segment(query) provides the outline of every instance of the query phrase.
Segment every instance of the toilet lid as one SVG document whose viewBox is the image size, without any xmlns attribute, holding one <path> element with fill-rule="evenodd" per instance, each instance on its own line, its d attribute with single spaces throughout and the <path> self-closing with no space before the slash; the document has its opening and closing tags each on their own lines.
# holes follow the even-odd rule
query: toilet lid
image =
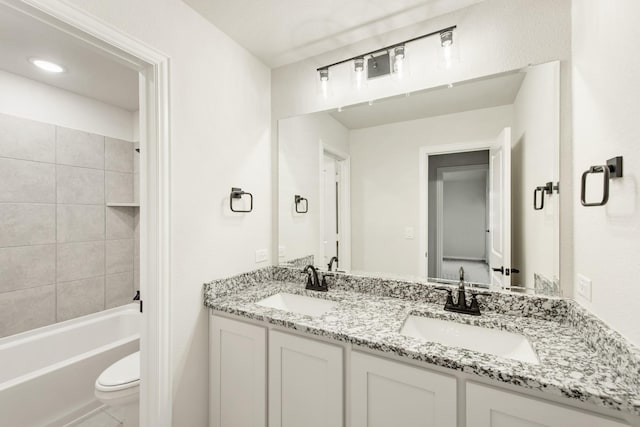
<svg viewBox="0 0 640 427">
<path fill-rule="evenodd" d="M 139 385 L 140 377 L 140 353 L 138 351 L 121 359 L 113 364 L 103 372 L 96 381 L 96 389 L 103 391 L 110 391 L 121 390 Z"/>
</svg>

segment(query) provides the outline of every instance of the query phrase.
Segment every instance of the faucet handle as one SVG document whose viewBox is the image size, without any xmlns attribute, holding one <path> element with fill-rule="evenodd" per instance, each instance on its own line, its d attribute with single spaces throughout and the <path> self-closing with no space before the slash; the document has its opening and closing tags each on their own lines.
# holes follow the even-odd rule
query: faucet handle
<svg viewBox="0 0 640 427">
<path fill-rule="evenodd" d="M 446 301 L 445 303 L 445 307 L 450 307 L 454 305 L 453 300 L 453 293 L 452 289 L 445 287 L 434 287 L 435 290 L 442 291 L 446 291 L 447 293 Z"/>
</svg>

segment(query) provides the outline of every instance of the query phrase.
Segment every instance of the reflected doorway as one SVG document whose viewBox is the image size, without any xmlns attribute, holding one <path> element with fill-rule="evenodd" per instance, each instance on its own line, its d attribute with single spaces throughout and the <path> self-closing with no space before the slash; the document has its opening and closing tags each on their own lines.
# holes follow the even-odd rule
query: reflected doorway
<svg viewBox="0 0 640 427">
<path fill-rule="evenodd" d="M 488 171 L 490 166 L 486 163 L 461 166 L 440 167 L 436 169 L 436 268 L 437 277 L 452 280 L 458 280 L 460 267 L 464 268 L 465 279 L 473 282 L 490 283 L 488 256 L 489 250 L 488 231 L 489 206 L 488 202 L 489 188 Z"/>
</svg>

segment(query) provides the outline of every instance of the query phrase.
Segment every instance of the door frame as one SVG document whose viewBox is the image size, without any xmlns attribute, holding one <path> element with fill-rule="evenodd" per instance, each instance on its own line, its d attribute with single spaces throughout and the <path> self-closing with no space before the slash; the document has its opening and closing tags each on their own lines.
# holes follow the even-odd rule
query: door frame
<svg viewBox="0 0 640 427">
<path fill-rule="evenodd" d="M 456 143 L 427 146 L 423 146 L 419 148 L 419 184 L 418 188 L 419 212 L 419 248 L 417 256 L 418 262 L 418 274 L 420 278 L 428 278 L 428 243 L 429 239 L 428 230 L 428 218 L 429 206 L 428 201 L 429 197 L 428 193 L 429 183 L 429 156 L 435 155 L 450 154 L 475 151 L 488 150 L 495 144 L 493 140 L 479 140 L 460 143 Z"/>
<path fill-rule="evenodd" d="M 318 202 L 319 216 L 319 229 L 318 254 L 319 258 L 315 264 L 322 265 L 324 261 L 324 190 L 323 179 L 324 159 L 325 153 L 337 159 L 340 172 L 339 219 L 338 227 L 341 246 L 338 265 L 339 264 L 341 270 L 347 271 L 351 271 L 351 214 L 350 191 L 350 173 L 351 171 L 349 154 L 329 146 L 320 140 L 318 145 L 319 159 L 318 165 L 319 187 L 319 198 Z"/>
<path fill-rule="evenodd" d="M 443 255 L 444 238 L 443 233 L 443 223 L 444 213 L 443 209 L 444 189 L 443 173 L 460 171 L 477 170 L 481 170 L 485 171 L 485 186 L 488 187 L 488 179 L 489 163 L 485 164 L 479 164 L 459 166 L 453 166 L 437 168 L 436 193 L 436 201 L 437 205 L 436 214 L 436 273 L 437 277 L 443 278 L 441 270 L 444 256 Z M 489 201 L 487 198 L 485 201 L 485 210 L 488 211 Z M 485 253 L 487 244 L 487 233 L 485 233 Z"/>
<path fill-rule="evenodd" d="M 170 105 L 169 101 L 170 83 L 170 61 L 169 56 L 92 16 L 85 11 L 62 0 L 0 0 L 1 4 L 39 20 L 99 49 L 114 59 L 140 73 L 140 202 L 140 279 L 141 293 L 146 304 L 142 315 L 140 347 L 141 353 L 140 424 L 159 427 L 170 427 L 172 422 L 171 329 L 171 314 L 170 187 Z"/>
</svg>

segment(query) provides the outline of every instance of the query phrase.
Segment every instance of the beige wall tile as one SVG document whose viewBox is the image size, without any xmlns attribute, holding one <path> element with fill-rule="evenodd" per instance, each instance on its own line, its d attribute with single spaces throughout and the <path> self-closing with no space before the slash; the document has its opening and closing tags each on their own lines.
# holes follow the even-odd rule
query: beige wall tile
<svg viewBox="0 0 640 427">
<path fill-rule="evenodd" d="M 105 140 L 105 170 L 133 173 L 133 154 L 134 146 L 132 142 L 106 137 Z"/>
<path fill-rule="evenodd" d="M 106 307 L 110 308 L 130 303 L 134 296 L 133 272 L 127 272 L 106 276 Z"/>
<path fill-rule="evenodd" d="M 105 241 L 100 241 L 96 242 L 70 243 L 57 245 L 57 282 L 72 281 L 92 277 L 100 276 L 105 274 Z"/>
<path fill-rule="evenodd" d="M 55 243 L 55 205 L 51 204 L 0 204 L 0 247 L 15 246 L 22 246 L 42 244 Z"/>
<path fill-rule="evenodd" d="M 108 240 L 119 239 L 132 239 L 134 236 L 134 213 L 132 208 L 122 207 L 106 207 L 106 237 Z"/>
<path fill-rule="evenodd" d="M 5 248 L 0 249 L 0 293 L 5 292 L 51 284 L 55 283 L 55 273 L 56 265 L 55 260 L 56 248 L 54 244 L 48 245 L 29 246 Z"/>
<path fill-rule="evenodd" d="M 107 202 L 133 202 L 133 173 L 129 173 L 109 172 L 108 170 L 105 174 L 105 197 Z"/>
<path fill-rule="evenodd" d="M 105 280 L 104 276 L 99 276 L 75 281 L 59 283 L 57 285 L 57 321 L 62 321 L 104 310 L 105 292 Z"/>
<path fill-rule="evenodd" d="M 31 161 L 0 158 L 0 202 L 20 202 L 43 203 L 55 203 L 55 165 L 51 164 Z"/>
<path fill-rule="evenodd" d="M 44 286 L 4 293 L 0 294 L 0 337 L 11 335 L 55 323 L 55 285 Z"/>
<path fill-rule="evenodd" d="M 128 240 L 110 240 L 106 242 L 106 273 L 110 274 L 134 271 L 134 242 L 133 238 Z"/>
<path fill-rule="evenodd" d="M 105 207 L 101 205 L 57 205 L 57 239 L 58 243 L 76 242 L 104 240 L 105 236 Z"/>
<path fill-rule="evenodd" d="M 104 193 L 104 171 L 92 169 L 57 165 L 57 181 L 56 185 L 57 189 L 57 203 L 70 204 L 104 204 L 105 200 Z"/>
<path fill-rule="evenodd" d="M 0 114 L 0 156 L 19 159 L 32 160 L 51 163 L 55 162 L 55 139 L 56 131 L 55 126 L 30 120 Z"/>
<path fill-rule="evenodd" d="M 105 137 L 76 130 L 58 127 L 56 139 L 56 162 L 60 164 L 100 169 L 104 169 L 104 138 Z"/>
</svg>

